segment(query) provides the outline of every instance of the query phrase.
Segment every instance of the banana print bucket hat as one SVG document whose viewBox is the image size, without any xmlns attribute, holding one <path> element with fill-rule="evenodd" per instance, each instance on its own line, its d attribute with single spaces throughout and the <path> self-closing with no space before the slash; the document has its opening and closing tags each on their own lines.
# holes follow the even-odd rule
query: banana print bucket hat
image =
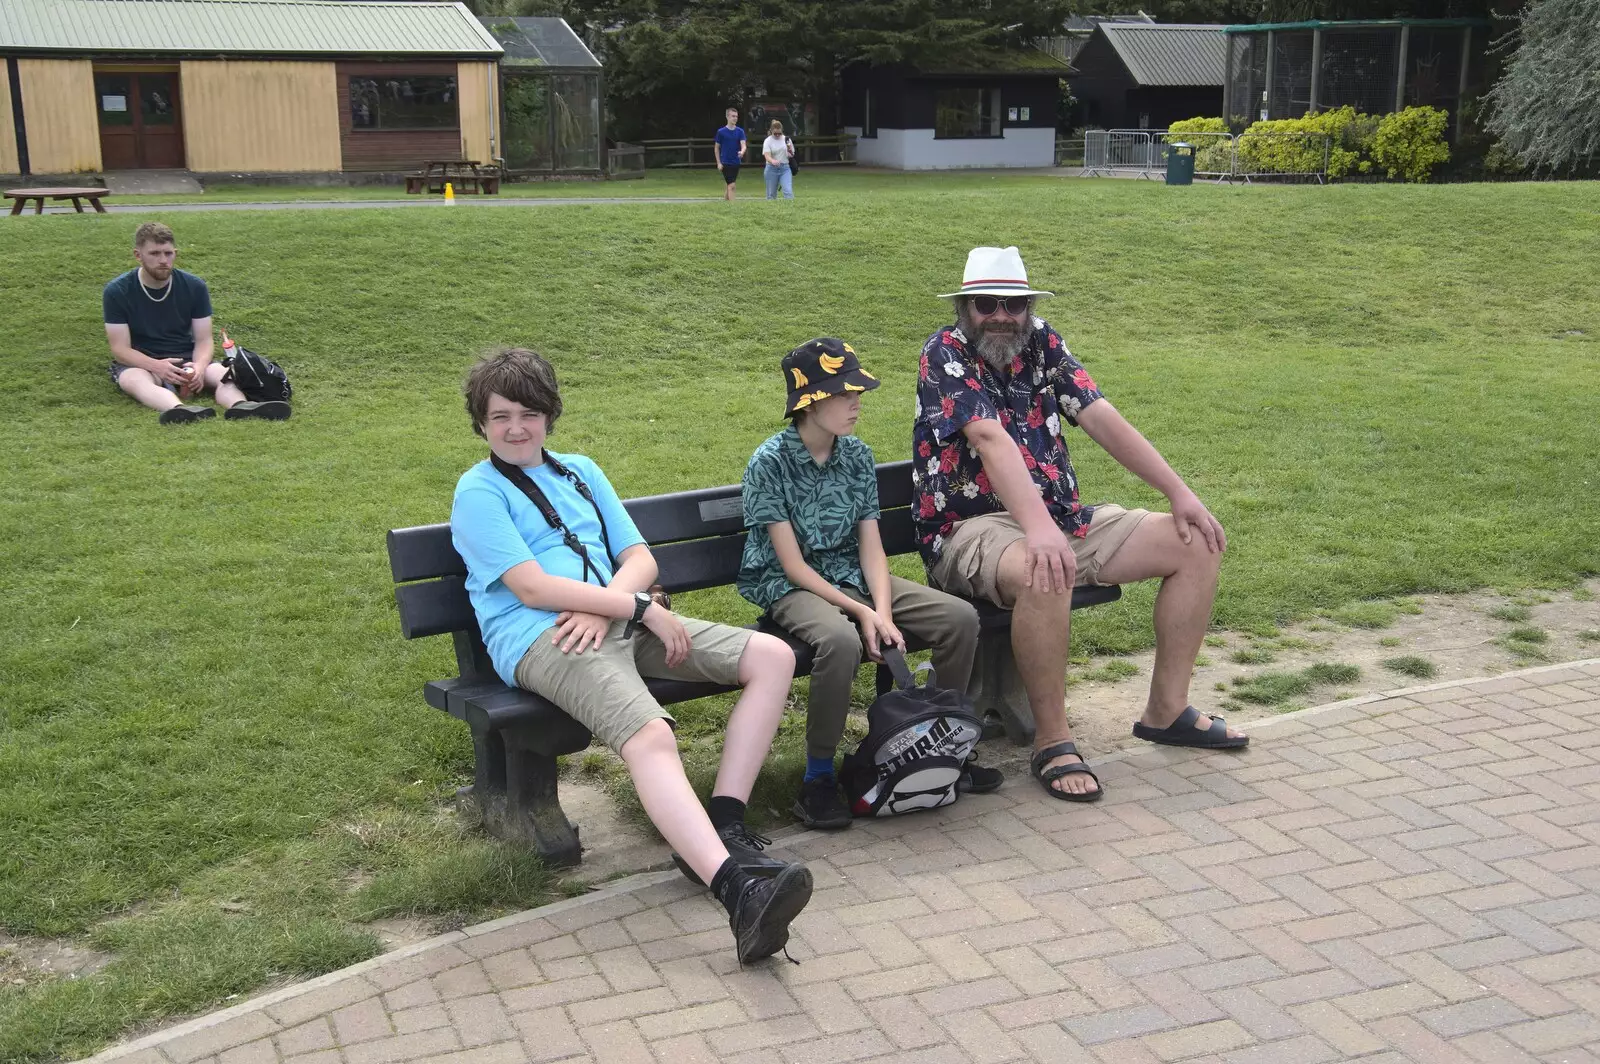
<svg viewBox="0 0 1600 1064">
<path fill-rule="evenodd" d="M 826 337 L 810 340 L 790 351 L 781 362 L 788 394 L 785 417 L 791 417 L 814 402 L 848 392 L 862 392 L 879 387 L 879 380 L 861 367 L 854 351 L 849 344 L 837 338 Z"/>
</svg>

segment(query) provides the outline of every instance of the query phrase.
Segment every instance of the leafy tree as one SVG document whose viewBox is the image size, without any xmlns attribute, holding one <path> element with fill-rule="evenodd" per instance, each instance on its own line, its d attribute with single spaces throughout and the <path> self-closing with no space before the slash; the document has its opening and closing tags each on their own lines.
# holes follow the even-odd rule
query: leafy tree
<svg viewBox="0 0 1600 1064">
<path fill-rule="evenodd" d="M 1489 92 L 1491 114 L 1485 126 L 1525 165 L 1548 170 L 1576 169 L 1593 163 L 1600 154 L 1600 5 L 1594 0 L 1536 0 L 1523 13 L 1518 34 L 1521 42 L 1507 64 L 1504 75 Z"/>
</svg>

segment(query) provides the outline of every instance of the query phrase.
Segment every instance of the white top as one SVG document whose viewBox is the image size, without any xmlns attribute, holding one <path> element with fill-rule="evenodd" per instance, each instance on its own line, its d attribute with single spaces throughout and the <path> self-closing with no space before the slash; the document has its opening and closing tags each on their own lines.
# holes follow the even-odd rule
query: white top
<svg viewBox="0 0 1600 1064">
<path fill-rule="evenodd" d="M 764 140 L 762 150 L 765 155 L 770 155 L 780 166 L 788 163 L 788 150 L 786 137 L 780 136 L 769 136 Z"/>
</svg>

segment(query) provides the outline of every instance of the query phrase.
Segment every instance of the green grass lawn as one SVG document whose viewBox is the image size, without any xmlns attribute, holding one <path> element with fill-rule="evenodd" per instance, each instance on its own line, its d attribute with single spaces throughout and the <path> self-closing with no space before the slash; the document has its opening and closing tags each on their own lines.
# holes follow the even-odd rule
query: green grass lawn
<svg viewBox="0 0 1600 1064">
<path fill-rule="evenodd" d="M 866 169 L 821 165 L 803 168 L 794 178 L 798 197 L 896 189 L 901 192 L 919 189 L 956 190 L 1028 186 L 1040 181 L 1037 175 L 999 172 L 902 174 Z M 648 170 L 643 179 L 530 181 L 502 185 L 500 198 L 536 197 L 540 198 L 695 197 L 721 199 L 724 187 L 715 170 L 708 168 L 660 168 Z M 421 196 L 406 196 L 403 185 L 259 185 L 211 183 L 202 194 L 113 195 L 111 203 L 289 202 L 307 200 L 422 200 Z M 739 198 L 764 198 L 764 186 L 758 152 L 756 165 L 745 165 L 738 182 Z M 459 195 L 463 203 L 480 202 L 478 195 Z M 481 197 L 491 203 L 496 197 Z"/>
<path fill-rule="evenodd" d="M 286 365 L 297 390 L 293 421 L 162 428 L 108 382 L 98 288 L 127 265 L 134 215 L 0 219 L 0 386 L 6 396 L 0 585 L 0 928 L 15 934 L 75 937 L 118 958 L 87 979 L 0 986 L 0 1062 L 84 1054 L 142 1023 L 214 1007 L 231 996 L 360 960 L 380 948 L 366 921 L 398 912 L 467 920 L 549 896 L 558 886 L 527 858 L 459 829 L 444 803 L 471 771 L 466 728 L 422 704 L 420 684 L 452 672 L 448 640 L 401 641 L 382 542 L 386 528 L 445 520 L 455 477 L 486 451 L 467 426 L 458 385 L 475 352 L 501 342 L 535 345 L 558 366 L 567 407 L 551 445 L 595 456 L 624 496 L 735 482 L 752 448 L 781 425 L 780 353 L 814 334 L 846 337 L 885 386 L 866 399 L 860 432 L 882 461 L 906 457 L 918 345 L 941 323 L 970 245 L 1018 243 L 1035 282 L 1060 294 L 1044 311 L 1114 400 L 1209 503 L 1231 534 L 1215 623 L 1248 630 L 1383 596 L 1478 587 L 1559 586 L 1600 570 L 1595 454 L 1600 451 L 1600 203 L 1591 184 L 1168 189 L 1155 183 L 967 175 L 899 179 L 807 172 L 795 204 L 649 204 L 492 211 L 237 212 L 175 215 L 181 264 L 210 281 L 219 325 Z M 1077 650 L 1127 651 L 1149 644 L 1150 588 L 1075 621 Z M 1085 442 L 1076 452 L 1086 499 L 1158 502 Z M 685 612 L 743 623 L 755 614 L 728 591 L 688 596 Z M 766 792 L 787 788 L 800 758 L 801 719 L 787 722 Z M 681 710 L 687 738 L 715 734 L 727 703 L 713 701 Z"/>
</svg>

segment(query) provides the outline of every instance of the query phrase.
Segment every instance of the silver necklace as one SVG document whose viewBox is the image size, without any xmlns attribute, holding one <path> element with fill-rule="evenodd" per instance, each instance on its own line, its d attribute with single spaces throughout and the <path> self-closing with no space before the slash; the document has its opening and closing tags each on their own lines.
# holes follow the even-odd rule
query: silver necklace
<svg viewBox="0 0 1600 1064">
<path fill-rule="evenodd" d="M 141 289 L 149 300 L 155 303 L 160 303 L 166 300 L 170 296 L 173 285 L 173 278 L 169 276 L 169 280 L 163 291 L 163 295 L 159 298 L 150 295 L 150 291 L 144 284 L 142 278 L 142 271 L 140 271 L 139 284 Z"/>
</svg>

